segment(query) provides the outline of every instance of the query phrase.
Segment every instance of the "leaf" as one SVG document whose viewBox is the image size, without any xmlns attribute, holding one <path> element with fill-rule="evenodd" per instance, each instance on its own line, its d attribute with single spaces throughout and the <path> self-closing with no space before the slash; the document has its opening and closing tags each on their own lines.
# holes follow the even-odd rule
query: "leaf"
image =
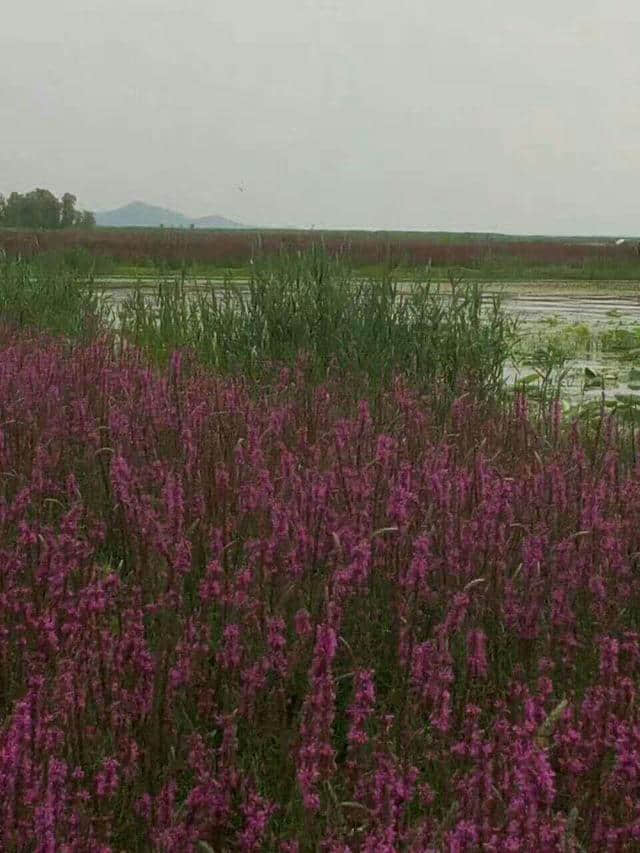
<svg viewBox="0 0 640 853">
<path fill-rule="evenodd" d="M 629 407 L 622 407 L 617 410 L 617 415 L 624 421 L 629 424 L 636 425 L 640 425 L 640 409 Z"/>
<path fill-rule="evenodd" d="M 463 588 L 463 592 L 467 592 L 474 587 L 486 582 L 485 581 L 485 578 L 480 577 L 475 579 L 471 581 Z"/>
<path fill-rule="evenodd" d="M 369 811 L 368 807 L 360 803 L 353 801 L 344 801 L 340 803 L 340 806 L 344 808 L 346 807 L 359 809 L 365 811 Z"/>
<path fill-rule="evenodd" d="M 385 533 L 395 532 L 399 531 L 397 526 L 391 526 L 389 527 L 384 527 L 372 532 L 371 537 L 372 539 Z"/>
<path fill-rule="evenodd" d="M 636 406 L 640 405 L 640 395 L 634 394 L 629 394 L 619 393 L 615 395 L 615 399 L 627 406 Z"/>
<path fill-rule="evenodd" d="M 592 377 L 585 377 L 584 388 L 599 388 L 603 386 L 604 382 L 604 377 L 600 376 L 594 374 Z"/>
<path fill-rule="evenodd" d="M 548 716 L 540 726 L 535 737 L 536 741 L 541 748 L 548 748 L 550 744 L 550 739 L 556 724 L 564 712 L 568 705 L 566 697 L 550 712 Z"/>
<path fill-rule="evenodd" d="M 517 380 L 517 384 L 521 384 L 524 385 L 533 383 L 540 380 L 540 376 L 536 373 L 532 373 L 522 378 Z"/>
</svg>

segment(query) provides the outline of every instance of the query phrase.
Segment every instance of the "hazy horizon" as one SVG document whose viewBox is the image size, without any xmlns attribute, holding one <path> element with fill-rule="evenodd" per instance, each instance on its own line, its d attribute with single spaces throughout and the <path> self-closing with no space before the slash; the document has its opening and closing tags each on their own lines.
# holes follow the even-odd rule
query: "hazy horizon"
<svg viewBox="0 0 640 853">
<path fill-rule="evenodd" d="M 25 0 L 4 15 L 0 41 L 0 119 L 4 135 L 0 158 L 0 193 L 45 186 L 58 194 L 74 191 L 82 207 L 102 212 L 138 200 L 198 217 L 214 214 L 254 226 L 469 231 L 561 235 L 631 235 L 640 232 L 640 184 L 636 164 L 640 141 L 640 75 L 636 72 L 640 8 L 628 0 L 566 0 L 562 5 L 544 0 L 518 12 L 507 0 L 451 3 L 445 6 L 407 0 L 271 0 L 238 0 L 231 6 L 212 0 L 114 0 L 107 6 L 94 0 Z"/>
<path fill-rule="evenodd" d="M 289 228 L 293 230 L 313 230 L 314 226 L 318 230 L 363 231 L 433 232 L 462 233 L 487 233 L 504 234 L 508 236 L 550 236 L 542 233 L 507 230 L 502 231 L 481 228 L 472 225 L 451 227 L 434 225 L 418 226 L 408 226 L 396 228 L 380 228 L 366 225 L 350 224 L 339 226 L 327 226 L 320 228 L 316 226 L 295 225 L 291 226 L 264 225 L 248 222 L 243 222 L 238 224 L 248 229 L 267 229 Z M 552 236 L 561 237 L 565 236 L 570 237 L 580 236 L 589 237 L 620 237 L 633 239 L 637 236 L 631 232 L 625 233 L 617 231 L 611 234 L 601 233 L 589 233 L 577 234 L 569 232 L 558 233 Z M 95 214 L 102 214 L 125 208 L 130 205 L 142 204 L 147 205 L 148 203 L 141 199 L 134 199 L 115 208 L 94 210 Z M 194 219 L 200 218 L 195 216 L 191 217 L 189 211 L 168 208 L 171 212 L 181 214 Z M 164 208 L 164 205 L 148 205 L 152 207 Z M 204 216 L 220 214 L 217 210 L 212 214 L 204 214 Z"/>
</svg>

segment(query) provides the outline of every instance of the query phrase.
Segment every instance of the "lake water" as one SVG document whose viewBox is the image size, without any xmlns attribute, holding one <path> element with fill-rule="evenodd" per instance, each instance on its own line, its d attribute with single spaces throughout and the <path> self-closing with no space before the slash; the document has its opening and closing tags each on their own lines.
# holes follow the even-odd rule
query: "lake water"
<svg viewBox="0 0 640 853">
<path fill-rule="evenodd" d="M 640 284 L 637 292 L 600 294 L 596 292 L 576 292 L 567 294 L 548 292 L 525 292 L 521 293 L 509 291 L 504 295 L 505 307 L 519 316 L 525 322 L 530 323 L 555 317 L 564 322 L 578 322 L 593 326 L 608 325 L 617 321 L 629 324 L 640 323 Z"/>
<path fill-rule="evenodd" d="M 543 370 L 543 360 L 536 358 L 536 349 L 543 350 L 551 344 L 564 348 L 566 355 L 564 362 L 555 372 L 562 372 L 563 396 L 576 403 L 602 397 L 615 400 L 618 395 L 636 394 L 640 383 L 640 288 L 607 292 L 593 290 L 553 291 L 546 288 L 542 290 L 504 293 L 504 307 L 519 318 L 523 358 L 506 366 L 506 378 L 513 383 Z"/>
</svg>

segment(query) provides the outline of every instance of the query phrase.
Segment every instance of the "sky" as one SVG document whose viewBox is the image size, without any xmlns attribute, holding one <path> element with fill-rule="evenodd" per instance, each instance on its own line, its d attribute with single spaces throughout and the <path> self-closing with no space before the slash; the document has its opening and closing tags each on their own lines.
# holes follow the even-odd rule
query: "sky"
<svg viewBox="0 0 640 853">
<path fill-rule="evenodd" d="M 196 216 L 216 213 L 256 226 L 505 231 L 509 233 L 635 235 L 640 231 L 640 4 L 635 0 L 346 0 L 42 0 L 3 1 L 0 29 L 0 193 L 46 187 L 57 194 L 74 191 L 83 207 L 103 211 L 138 199 Z"/>
</svg>

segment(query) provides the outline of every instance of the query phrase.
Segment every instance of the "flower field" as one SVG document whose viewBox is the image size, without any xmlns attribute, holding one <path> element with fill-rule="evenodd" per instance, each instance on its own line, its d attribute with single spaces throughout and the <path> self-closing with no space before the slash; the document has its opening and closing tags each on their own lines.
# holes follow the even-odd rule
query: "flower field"
<svg viewBox="0 0 640 853">
<path fill-rule="evenodd" d="M 544 423 L 531 416 L 522 397 L 495 407 L 461 390 L 442 418 L 438 383 L 425 393 L 399 378 L 369 401 L 353 399 L 347 381 L 309 382 L 302 365 L 292 363 L 267 384 L 215 374 L 178 351 L 163 368 L 133 347 L 117 354 L 107 339 L 76 343 L 38 331 L 4 329 L 0 345 L 0 850 L 46 853 L 93 851 L 369 851 L 623 851 L 640 849 L 640 605 L 640 473 L 627 437 L 605 419 L 595 435 L 563 422 L 557 406 Z"/>
</svg>

